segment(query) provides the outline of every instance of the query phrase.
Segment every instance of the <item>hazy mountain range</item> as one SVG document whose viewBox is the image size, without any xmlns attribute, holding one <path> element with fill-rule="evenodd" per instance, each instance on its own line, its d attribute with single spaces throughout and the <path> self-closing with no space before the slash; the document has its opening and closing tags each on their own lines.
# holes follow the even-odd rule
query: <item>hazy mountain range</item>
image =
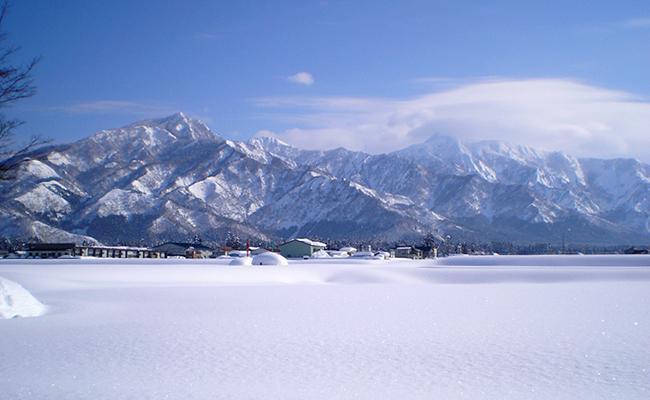
<svg viewBox="0 0 650 400">
<path fill-rule="evenodd" d="M 273 240 L 298 236 L 351 240 L 382 239 L 393 241 L 420 237 L 428 233 L 461 240 L 559 243 L 563 237 L 572 244 L 647 244 L 650 240 L 650 166 L 633 159 L 587 159 L 492 141 L 468 143 L 437 134 L 425 142 L 387 154 L 373 155 L 341 148 L 325 151 L 303 151 L 271 138 L 254 138 L 246 142 L 229 141 L 212 132 L 207 126 L 180 113 L 161 119 L 141 121 L 118 129 L 106 130 L 71 144 L 48 147 L 39 151 L 41 161 L 32 161 L 20 170 L 16 180 L 2 183 L 0 198 L 0 233 L 5 236 L 51 240 L 89 240 L 88 236 L 106 243 L 183 239 L 197 234 L 206 239 L 221 241 L 229 231 L 244 237 Z"/>
</svg>

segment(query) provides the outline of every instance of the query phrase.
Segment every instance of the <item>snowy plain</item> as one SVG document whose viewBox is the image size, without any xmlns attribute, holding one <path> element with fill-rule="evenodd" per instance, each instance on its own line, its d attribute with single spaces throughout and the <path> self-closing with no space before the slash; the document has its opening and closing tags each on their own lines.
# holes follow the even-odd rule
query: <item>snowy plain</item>
<svg viewBox="0 0 650 400">
<path fill-rule="evenodd" d="M 0 260 L 0 278 L 23 287 L 48 308 L 44 315 L 31 318 L 0 319 L 0 399 L 414 399 L 650 399 L 650 256 L 477 256 L 418 261 L 402 260 L 294 260 L 287 266 L 230 266 L 226 260 Z"/>
</svg>

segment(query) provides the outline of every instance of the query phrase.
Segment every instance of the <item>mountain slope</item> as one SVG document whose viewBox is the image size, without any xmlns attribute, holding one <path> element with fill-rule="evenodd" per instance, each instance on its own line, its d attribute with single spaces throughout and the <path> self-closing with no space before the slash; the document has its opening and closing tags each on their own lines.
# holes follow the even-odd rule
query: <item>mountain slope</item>
<svg viewBox="0 0 650 400">
<path fill-rule="evenodd" d="M 387 154 L 371 155 L 339 148 L 327 151 L 304 151 L 272 138 L 254 138 L 247 142 L 226 141 L 203 124 L 180 113 L 164 118 L 137 122 L 121 128 L 102 131 L 78 142 L 39 150 L 43 156 L 24 165 L 15 181 L 2 183 L 0 210 L 6 222 L 0 228 L 4 235 L 31 237 L 47 240 L 68 235 L 69 240 L 91 240 L 88 235 L 105 242 L 153 242 L 168 239 L 182 240 L 197 235 L 209 240 L 222 241 L 228 233 L 265 240 L 278 240 L 294 236 L 364 240 L 372 238 L 391 240 L 420 237 L 428 233 L 476 241 L 559 242 L 568 236 L 571 242 L 591 244 L 638 243 L 650 241 L 650 167 L 635 160 L 578 159 L 559 152 L 547 152 L 493 141 L 466 143 L 439 134 L 420 144 Z"/>
</svg>

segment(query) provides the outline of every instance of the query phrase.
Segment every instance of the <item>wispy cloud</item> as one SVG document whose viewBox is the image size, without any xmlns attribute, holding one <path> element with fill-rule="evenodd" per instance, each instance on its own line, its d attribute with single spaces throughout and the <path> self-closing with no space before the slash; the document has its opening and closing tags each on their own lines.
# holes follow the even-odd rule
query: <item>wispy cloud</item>
<svg viewBox="0 0 650 400">
<path fill-rule="evenodd" d="M 626 92 L 611 90 L 568 79 L 529 79 L 515 80 L 501 79 L 463 85 L 410 98 L 328 97 L 280 97 L 257 99 L 256 104 L 265 114 L 285 123 L 288 128 L 273 135 L 298 147 L 326 149 L 340 146 L 377 153 L 390 151 L 423 141 L 435 133 L 449 134 L 468 140 L 496 139 L 551 150 L 561 150 L 581 156 L 598 156 L 603 157 L 626 156 L 650 160 L 650 149 L 647 138 L 650 134 L 650 104 L 647 100 Z"/>
<path fill-rule="evenodd" d="M 634 29 L 650 29 L 650 17 L 642 17 L 638 18 L 632 18 L 621 21 L 618 25 L 625 28 Z"/>
<path fill-rule="evenodd" d="M 166 105 L 144 103 L 124 100 L 95 100 L 91 101 L 81 102 L 55 107 L 55 110 L 75 114 L 125 114 L 139 116 L 158 116 L 170 114 L 177 111 L 171 107 Z"/>
<path fill-rule="evenodd" d="M 287 77 L 287 80 L 293 83 L 299 84 L 306 85 L 308 86 L 313 84 L 315 81 L 311 73 L 303 71 Z"/>
</svg>

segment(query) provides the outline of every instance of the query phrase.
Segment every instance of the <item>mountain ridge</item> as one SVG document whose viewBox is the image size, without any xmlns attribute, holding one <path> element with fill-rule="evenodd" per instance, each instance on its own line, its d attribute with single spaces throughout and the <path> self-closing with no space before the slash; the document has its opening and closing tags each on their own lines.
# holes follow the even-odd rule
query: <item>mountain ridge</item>
<svg viewBox="0 0 650 400">
<path fill-rule="evenodd" d="M 340 148 L 329 150 L 301 150 L 274 138 L 256 137 L 244 142 L 224 139 L 201 122 L 179 113 L 167 117 L 138 121 L 120 128 L 104 130 L 76 142 L 38 150 L 45 156 L 24 165 L 15 181 L 2 183 L 0 213 L 5 221 L 0 230 L 4 236 L 28 236 L 47 241 L 53 232 L 77 240 L 89 240 L 89 236 L 104 242 L 151 242 L 199 235 L 220 242 L 230 233 L 271 241 L 302 235 L 336 239 L 362 240 L 379 239 L 390 241 L 420 237 L 430 233 L 440 238 L 448 236 L 471 241 L 560 242 L 571 228 L 570 239 L 577 243 L 598 244 L 644 243 L 650 240 L 650 166 L 633 159 L 576 158 L 561 152 L 551 152 L 495 141 L 465 142 L 441 134 L 432 135 L 426 142 L 384 154 L 369 154 Z"/>
</svg>

